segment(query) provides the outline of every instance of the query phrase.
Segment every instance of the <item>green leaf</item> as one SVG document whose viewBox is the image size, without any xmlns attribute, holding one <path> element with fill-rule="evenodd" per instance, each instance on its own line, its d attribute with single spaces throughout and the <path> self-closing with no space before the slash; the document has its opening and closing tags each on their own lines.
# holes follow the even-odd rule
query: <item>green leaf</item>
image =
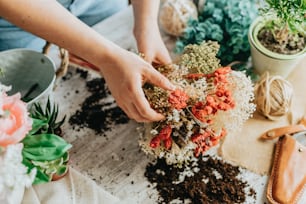
<svg viewBox="0 0 306 204">
<path fill-rule="evenodd" d="M 69 168 L 65 165 L 61 165 L 63 166 L 60 166 L 57 170 L 56 174 L 59 176 L 60 176 L 66 173 L 68 169 Z"/>
<path fill-rule="evenodd" d="M 35 118 L 47 121 L 48 125 L 43 128 L 39 129 L 41 130 L 36 133 L 48 133 L 53 134 L 57 128 L 58 129 L 63 124 L 66 118 L 64 115 L 64 118 L 59 122 L 57 122 L 57 118 L 59 113 L 59 109 L 58 105 L 54 104 L 52 104 L 50 100 L 49 98 L 46 105 L 43 109 L 40 103 L 35 103 L 31 111 L 32 114 L 30 115 L 34 118 Z"/>
<path fill-rule="evenodd" d="M 63 162 L 66 163 L 69 161 L 69 155 L 67 151 L 63 156 Z"/>
<path fill-rule="evenodd" d="M 32 119 L 33 121 L 32 128 L 28 134 L 31 135 L 35 134 L 36 133 L 41 129 L 45 127 L 45 126 L 49 124 L 46 122 L 48 121 L 39 119 L 33 118 Z"/>
<path fill-rule="evenodd" d="M 34 168 L 36 168 L 37 171 L 36 176 L 33 183 L 34 184 L 46 183 L 50 181 L 51 181 L 51 176 L 48 175 L 44 173 L 38 168 L 35 167 L 28 159 L 24 158 L 23 159 L 22 163 L 26 166 L 28 167 L 28 173 Z"/>
<path fill-rule="evenodd" d="M 57 159 L 63 156 L 63 155 L 73 146 L 65 141 L 65 140 L 58 136 L 54 134 L 42 134 L 38 135 L 30 135 L 26 136 L 24 140 L 21 142 L 25 145 L 22 152 L 24 157 L 25 157 L 31 160 L 40 161 L 49 161 Z"/>
</svg>

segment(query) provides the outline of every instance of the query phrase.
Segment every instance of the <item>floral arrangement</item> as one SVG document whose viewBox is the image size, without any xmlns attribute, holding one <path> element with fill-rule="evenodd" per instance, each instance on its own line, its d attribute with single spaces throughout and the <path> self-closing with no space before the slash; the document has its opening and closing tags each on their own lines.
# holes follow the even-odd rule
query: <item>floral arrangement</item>
<svg viewBox="0 0 306 204">
<path fill-rule="evenodd" d="M 156 111 L 165 115 L 165 119 L 161 121 L 147 124 L 144 132 L 141 136 L 139 141 L 143 150 L 148 153 L 160 158 L 164 156 L 169 164 L 180 164 L 191 160 L 203 154 L 212 147 L 218 144 L 226 134 L 239 130 L 244 122 L 251 116 L 255 109 L 255 105 L 251 102 L 254 98 L 252 81 L 242 72 L 238 71 L 234 71 L 229 67 L 221 67 L 220 60 L 216 57 L 219 47 L 217 42 L 208 41 L 198 45 L 190 45 L 186 46 L 182 55 L 176 64 L 156 68 L 162 73 L 169 78 L 172 83 L 176 85 L 177 89 L 171 93 L 158 87 L 147 84 L 143 87 L 146 96 L 151 105 Z"/>
<path fill-rule="evenodd" d="M 26 103 L 22 101 L 20 93 L 8 96 L 6 92 L 11 88 L 0 84 L 0 176 L 0 203 L 11 203 L 13 199 L 17 199 L 13 196 L 13 192 L 18 189 L 31 186 L 33 184 L 48 182 L 59 176 L 63 175 L 67 170 L 68 150 L 72 147 L 66 141 L 52 132 L 53 127 L 58 127 L 64 122 L 64 118 L 59 122 L 53 122 L 57 120 L 57 106 L 51 107 L 50 101 L 48 100 L 45 113 L 39 104 L 35 104 L 32 110 L 29 113 Z"/>
<path fill-rule="evenodd" d="M 247 61 L 250 55 L 250 47 L 248 41 L 248 30 L 250 25 L 257 15 L 257 11 L 256 0 L 245 1 L 235 0 L 206 0 L 203 8 L 199 12 L 198 19 L 191 19 L 183 34 L 176 43 L 176 52 L 181 53 L 186 45 L 193 44 L 201 44 L 204 40 L 206 41 L 211 40 L 219 42 L 220 48 L 217 56 L 220 58 L 222 65 L 226 65 L 234 61 Z M 245 67 L 239 67 L 236 69 L 248 70 L 250 75 L 252 73 Z"/>
<path fill-rule="evenodd" d="M 22 163 L 22 153 L 23 145 L 24 144 L 20 143 L 32 127 L 32 121 L 27 112 L 26 104 L 20 100 L 20 93 L 12 96 L 7 96 L 6 93 L 10 88 L 3 86 L 0 83 L 0 176 L 0 203 L 10 203 L 10 199 L 13 197 L 12 193 L 15 187 L 21 186 L 25 187 L 29 187 L 34 180 L 36 173 L 36 169 L 29 171 L 27 167 Z"/>
</svg>

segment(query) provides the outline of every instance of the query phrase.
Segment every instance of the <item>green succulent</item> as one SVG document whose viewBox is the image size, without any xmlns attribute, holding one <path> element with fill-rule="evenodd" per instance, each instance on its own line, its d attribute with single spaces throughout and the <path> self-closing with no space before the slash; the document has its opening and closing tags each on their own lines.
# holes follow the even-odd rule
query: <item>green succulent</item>
<svg viewBox="0 0 306 204">
<path fill-rule="evenodd" d="M 54 175 L 60 176 L 67 172 L 69 156 L 68 150 L 73 146 L 68 143 L 61 137 L 57 133 L 61 126 L 65 120 L 65 116 L 57 123 L 58 113 L 58 105 L 54 104 L 52 106 L 49 98 L 46 105 L 43 109 L 40 103 L 34 103 L 30 111 L 30 114 L 33 121 L 32 128 L 26 136 L 21 142 L 23 143 L 22 156 L 23 154 L 23 164 L 27 166 L 29 173 L 34 167 L 37 171 L 37 173 L 33 184 L 45 183 L 51 181 Z"/>
<path fill-rule="evenodd" d="M 60 176 L 66 172 L 67 168 L 67 163 L 69 159 L 69 155 L 68 150 L 73 146 L 68 143 L 62 138 L 54 134 L 44 134 L 30 135 L 28 134 L 22 141 L 24 147 L 22 151 L 23 159 L 23 164 L 27 166 L 29 171 L 36 167 L 37 172 L 36 177 L 33 184 L 44 183 L 51 181 L 53 175 L 55 174 Z"/>
<path fill-rule="evenodd" d="M 51 105 L 50 99 L 48 98 L 45 108 L 42 107 L 40 103 L 34 103 L 31 110 L 31 117 L 35 120 L 40 120 L 41 124 L 43 121 L 44 125 L 41 125 L 40 129 L 36 130 L 35 134 L 36 133 L 48 133 L 52 134 L 56 133 L 63 124 L 66 118 L 66 116 L 64 116 L 59 122 L 58 119 L 58 105 L 56 104 Z"/>
<path fill-rule="evenodd" d="M 45 174 L 50 178 L 48 179 L 52 179 L 53 175 L 57 175 L 60 176 L 66 173 L 68 169 L 67 162 L 68 164 L 69 158 L 69 154 L 66 152 L 63 156 L 57 159 L 50 161 L 32 161 L 32 164 L 40 171 Z"/>
</svg>

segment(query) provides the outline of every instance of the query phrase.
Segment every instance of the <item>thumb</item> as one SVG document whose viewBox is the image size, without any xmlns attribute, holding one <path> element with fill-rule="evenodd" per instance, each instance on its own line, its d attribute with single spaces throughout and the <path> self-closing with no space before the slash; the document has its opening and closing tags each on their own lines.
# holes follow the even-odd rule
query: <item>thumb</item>
<svg viewBox="0 0 306 204">
<path fill-rule="evenodd" d="M 155 69 L 152 67 L 150 68 L 148 68 L 146 72 L 144 77 L 152 84 L 157 86 L 166 90 L 172 91 L 176 89 L 176 87 L 170 82 L 168 78 L 163 75 Z"/>
</svg>

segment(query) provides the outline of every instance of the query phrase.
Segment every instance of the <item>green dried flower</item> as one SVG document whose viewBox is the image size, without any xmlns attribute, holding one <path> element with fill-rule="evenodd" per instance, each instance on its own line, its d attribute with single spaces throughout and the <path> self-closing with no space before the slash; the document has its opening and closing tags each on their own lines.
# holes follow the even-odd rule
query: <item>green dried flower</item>
<svg viewBox="0 0 306 204">
<path fill-rule="evenodd" d="M 164 89 L 157 87 L 149 87 L 149 85 L 146 85 L 146 87 L 144 87 L 144 92 L 147 98 L 150 103 L 151 107 L 155 110 L 160 113 L 165 114 L 169 111 L 170 105 L 168 102 L 168 94 Z"/>
<path fill-rule="evenodd" d="M 217 42 L 209 41 L 207 42 L 203 42 L 203 43 L 199 45 L 195 44 L 186 46 L 182 55 L 179 61 L 179 65 L 187 67 L 189 71 L 189 73 L 210 73 L 214 70 L 220 67 L 220 61 L 216 56 L 218 52 L 220 46 Z"/>
</svg>

